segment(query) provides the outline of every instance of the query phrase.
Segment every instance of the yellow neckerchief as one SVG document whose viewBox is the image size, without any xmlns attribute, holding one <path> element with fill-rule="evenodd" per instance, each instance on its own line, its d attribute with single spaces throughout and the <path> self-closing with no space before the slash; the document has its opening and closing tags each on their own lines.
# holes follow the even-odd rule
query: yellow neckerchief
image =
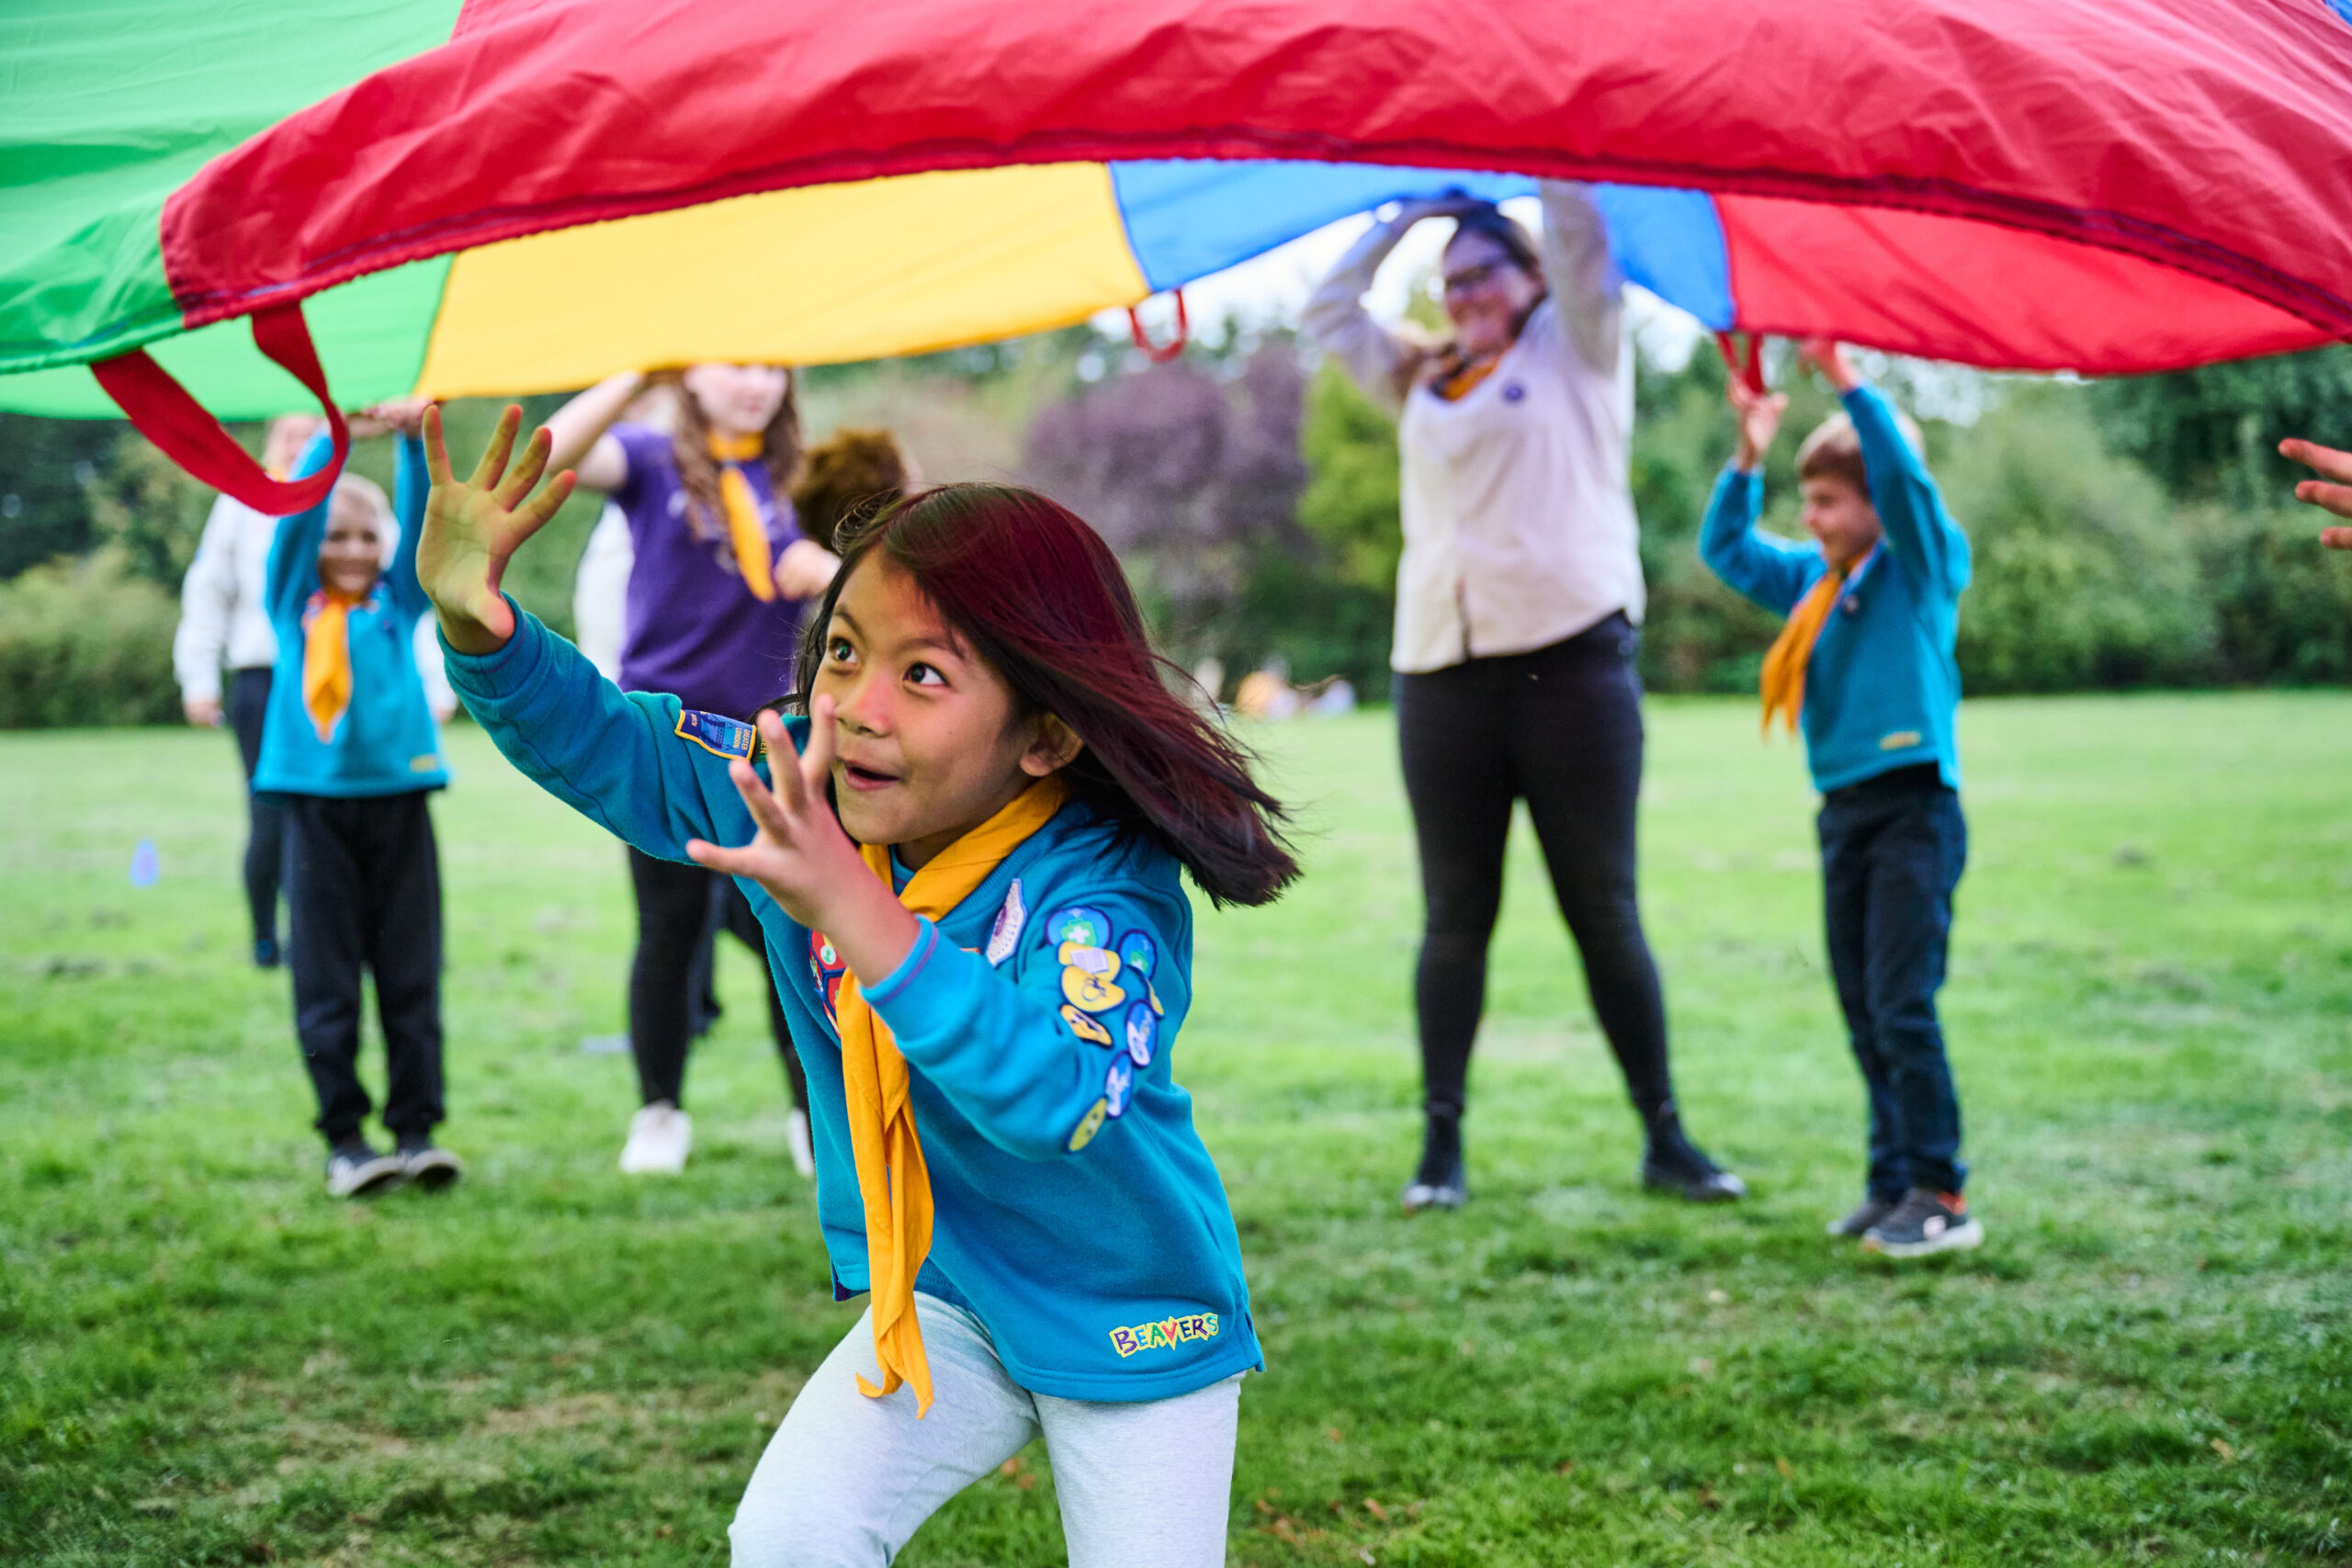
<svg viewBox="0 0 2352 1568">
<path fill-rule="evenodd" d="M 323 588 L 311 597 L 304 617 L 303 702 L 322 743 L 329 742 L 352 697 L 353 682 L 348 637 L 348 611 L 367 598 Z"/>
<path fill-rule="evenodd" d="M 859 1375 L 858 1386 L 867 1397 L 884 1397 L 905 1382 L 916 1391 L 918 1419 L 927 1413 L 933 1393 L 913 1298 L 914 1283 L 931 1246 L 933 1213 L 931 1190 L 909 1091 L 909 1070 L 889 1029 L 865 998 L 854 974 L 844 977 L 835 1004 L 850 1132 L 865 1222 L 875 1351 L 885 1382 L 878 1390 Z M 1058 773 L 1038 781 L 985 822 L 967 832 L 913 874 L 899 899 L 910 911 L 938 920 L 967 898 L 1013 851 L 1050 820 L 1069 797 L 1069 786 Z M 887 888 L 892 885 L 890 855 L 887 846 L 865 845 L 861 856 Z"/>
<path fill-rule="evenodd" d="M 1792 734 L 1795 730 L 1803 704 L 1806 671 L 1812 651 L 1846 582 L 1869 561 L 1871 551 L 1844 569 L 1832 565 L 1794 606 L 1787 621 L 1765 656 L 1761 672 L 1762 729 L 1767 736 L 1777 713 Z"/>
<path fill-rule="evenodd" d="M 1500 355 L 1492 359 L 1466 365 L 1438 384 L 1436 390 L 1443 400 L 1458 400 L 1489 377 L 1498 366 Z"/>
<path fill-rule="evenodd" d="M 771 557 L 772 548 L 757 502 L 741 466 L 762 457 L 764 442 L 759 434 L 729 437 L 713 431 L 707 437 L 707 451 L 722 464 L 719 476 L 720 492 L 734 556 L 742 579 L 756 598 L 770 603 L 777 597 Z"/>
</svg>

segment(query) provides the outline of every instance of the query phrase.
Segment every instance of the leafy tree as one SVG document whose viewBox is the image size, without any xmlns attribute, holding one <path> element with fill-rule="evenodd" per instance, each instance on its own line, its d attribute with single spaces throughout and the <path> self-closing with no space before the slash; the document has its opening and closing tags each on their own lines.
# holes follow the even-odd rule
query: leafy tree
<svg viewBox="0 0 2352 1568">
<path fill-rule="evenodd" d="M 118 434 L 127 427 L 117 422 L 53 420 L 0 412 L 0 581 L 6 581 L 45 560 L 85 553 L 93 544 L 91 507 L 87 491 L 108 458 Z"/>
<path fill-rule="evenodd" d="M 2280 506 L 2300 472 L 2277 456 L 2278 442 L 2290 435 L 2305 436 L 2340 446 L 2352 443 L 2352 346 L 2337 344 L 2304 353 L 2245 360 L 2175 373 L 2105 381 L 2096 385 L 2092 402 L 2108 446 L 2146 466 L 2176 496 L 2263 508 Z"/>
</svg>

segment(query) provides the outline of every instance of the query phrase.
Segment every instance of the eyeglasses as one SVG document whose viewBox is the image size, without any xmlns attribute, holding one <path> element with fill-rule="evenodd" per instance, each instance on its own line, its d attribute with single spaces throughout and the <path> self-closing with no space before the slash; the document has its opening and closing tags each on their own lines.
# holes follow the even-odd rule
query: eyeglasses
<svg viewBox="0 0 2352 1568">
<path fill-rule="evenodd" d="M 1483 288 L 1496 274 L 1498 264 L 1475 264 L 1445 276 L 1442 279 L 1442 291 L 1448 295 L 1468 293 Z"/>
</svg>

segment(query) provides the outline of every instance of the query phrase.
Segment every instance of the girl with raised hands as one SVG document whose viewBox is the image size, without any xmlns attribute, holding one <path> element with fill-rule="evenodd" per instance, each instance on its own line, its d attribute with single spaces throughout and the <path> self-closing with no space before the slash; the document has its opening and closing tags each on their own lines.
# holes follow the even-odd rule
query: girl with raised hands
<svg viewBox="0 0 2352 1568">
<path fill-rule="evenodd" d="M 576 465 L 579 481 L 605 492 L 625 519 L 630 550 L 617 674 L 623 690 L 674 694 L 687 706 L 743 721 L 788 685 L 804 611 L 831 579 L 835 557 L 804 535 L 788 494 L 803 456 L 792 373 L 781 365 L 702 363 L 658 378 L 628 371 L 575 397 L 549 419 L 552 468 Z M 673 1174 L 684 1168 L 692 1143 L 684 1089 L 698 970 L 707 976 L 707 941 L 713 917 L 755 950 L 760 935 L 747 906 L 705 870 L 630 851 L 628 856 L 639 931 L 628 987 L 628 1037 L 639 1077 L 640 1107 L 632 1119 L 619 1165 L 628 1174 Z M 764 998 L 794 1100 L 788 1135 L 795 1165 L 808 1169 L 806 1100 L 777 998 Z M 624 418 L 657 381 L 675 387 L 675 431 Z"/>
<path fill-rule="evenodd" d="M 1222 1564 L 1241 1374 L 1261 1365 L 1233 1220 L 1170 1062 L 1191 1001 L 1192 923 L 1181 872 L 1219 903 L 1270 902 L 1295 874 L 1277 803 L 1252 781 L 1235 745 L 1170 694 L 1119 565 L 1097 534 L 1050 500 L 1012 486 L 951 485 L 902 499 L 840 540 L 843 566 L 808 624 L 798 682 L 808 716 L 740 724 L 657 694 L 623 694 L 498 591 L 506 560 L 569 493 L 569 473 L 533 496 L 550 443 L 541 431 L 508 473 L 520 413 L 511 409 L 470 479 L 453 479 L 436 423 L 426 432 L 434 484 L 419 568 L 440 615 L 452 684 L 502 750 L 548 790 L 649 854 L 731 874 L 754 908 L 810 1088 L 820 1221 L 838 1296 L 872 1292 L 867 1314 L 806 1382 L 753 1473 L 730 1532 L 736 1563 L 886 1564 L 945 1499 L 1042 1434 L 1050 1452 L 1072 1568 Z"/>
</svg>

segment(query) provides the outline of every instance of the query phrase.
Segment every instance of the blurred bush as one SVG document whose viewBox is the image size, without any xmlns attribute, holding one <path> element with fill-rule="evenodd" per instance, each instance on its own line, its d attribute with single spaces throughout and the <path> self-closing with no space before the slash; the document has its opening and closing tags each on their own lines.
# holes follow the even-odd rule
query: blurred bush
<svg viewBox="0 0 2352 1568">
<path fill-rule="evenodd" d="M 178 609 L 174 594 L 130 571 L 122 550 L 111 547 L 77 559 L 61 559 L 32 568 L 0 585 L 0 728 L 132 725 L 173 722 L 181 716 L 170 658 Z"/>
</svg>

